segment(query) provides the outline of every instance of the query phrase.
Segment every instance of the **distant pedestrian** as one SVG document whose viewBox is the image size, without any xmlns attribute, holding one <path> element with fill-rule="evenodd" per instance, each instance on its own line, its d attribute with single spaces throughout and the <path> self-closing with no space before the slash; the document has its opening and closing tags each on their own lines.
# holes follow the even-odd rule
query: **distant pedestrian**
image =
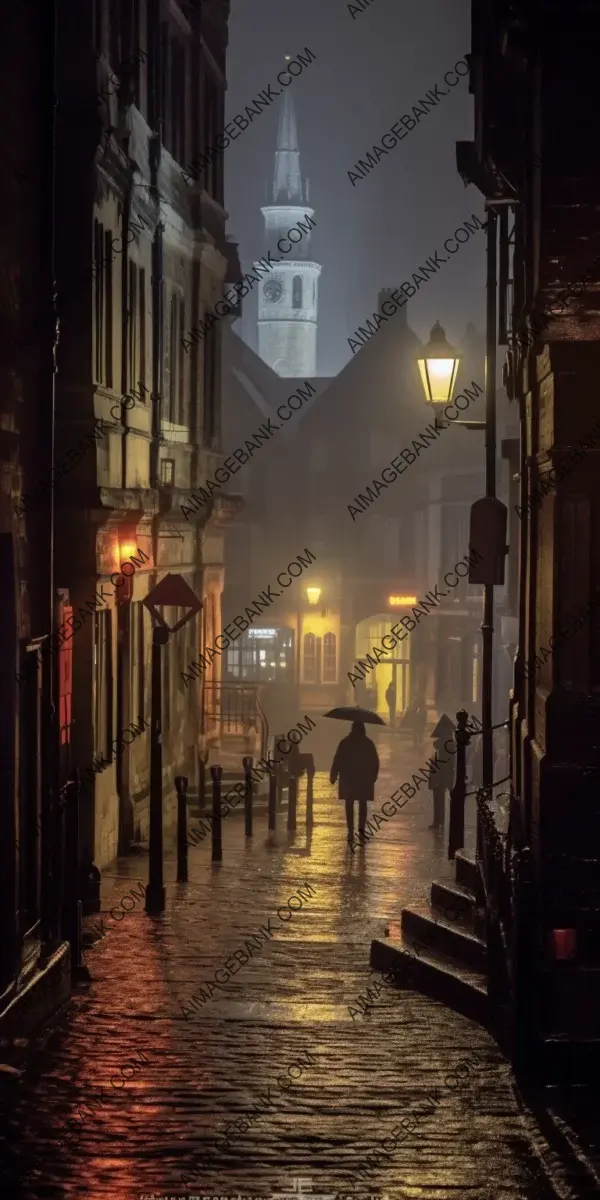
<svg viewBox="0 0 600 1200">
<path fill-rule="evenodd" d="M 386 701 L 389 713 L 389 722 L 391 727 L 394 727 L 396 711 L 396 688 L 392 679 L 389 684 L 385 694 Z"/>
<path fill-rule="evenodd" d="M 351 845 L 354 834 L 354 801 L 357 800 L 359 809 L 358 822 L 359 833 L 364 834 L 368 803 L 374 800 L 374 785 L 379 773 L 379 759 L 375 745 L 366 735 L 364 723 L 360 721 L 353 721 L 351 731 L 338 745 L 330 771 L 330 781 L 333 785 L 338 781 L 338 796 L 345 801 L 348 841 Z"/>
<path fill-rule="evenodd" d="M 455 783 L 455 768 L 456 756 L 449 753 L 445 745 L 454 734 L 456 726 L 447 715 L 443 714 L 432 732 L 433 746 L 438 762 L 437 768 L 431 774 L 428 786 L 433 795 L 433 822 L 427 827 L 432 830 L 443 830 L 445 817 L 445 805 L 446 791 L 450 792 Z"/>
<path fill-rule="evenodd" d="M 427 725 L 427 711 L 425 705 L 421 702 L 417 702 L 415 710 L 413 730 L 414 728 L 414 741 L 415 747 L 422 745 L 425 736 Z"/>
</svg>

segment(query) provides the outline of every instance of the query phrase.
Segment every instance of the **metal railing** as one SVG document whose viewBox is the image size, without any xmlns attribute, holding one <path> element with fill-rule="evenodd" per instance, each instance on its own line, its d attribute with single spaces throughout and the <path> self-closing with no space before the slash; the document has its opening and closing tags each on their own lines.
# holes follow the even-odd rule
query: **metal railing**
<svg viewBox="0 0 600 1200">
<path fill-rule="evenodd" d="M 268 721 L 260 700 L 261 685 L 251 685 L 232 682 L 205 682 L 204 687 L 204 701 L 201 719 L 201 735 L 206 736 L 217 734 L 220 740 L 221 736 L 240 737 L 247 735 L 254 729 L 259 740 L 261 757 L 266 756 L 269 734 Z"/>
<path fill-rule="evenodd" d="M 479 789 L 477 795 L 478 845 L 477 866 L 485 912 L 488 972 L 488 996 L 506 1051 L 518 1072 L 523 1075 L 536 1075 L 537 1024 L 534 1006 L 537 989 L 536 891 L 532 850 L 524 841 L 521 807 L 518 798 L 511 792 L 508 834 L 504 834 L 498 829 L 488 790 Z"/>
<path fill-rule="evenodd" d="M 499 828 L 494 810 L 493 788 L 506 780 L 496 780 L 492 788 L 479 787 L 475 790 L 477 811 L 476 864 L 477 871 L 476 906 L 484 913 L 487 951 L 488 993 L 492 1017 L 502 1043 L 516 1070 L 523 1076 L 536 1074 L 538 1041 L 535 998 L 538 993 L 537 896 L 532 849 L 528 844 L 521 802 L 509 784 L 509 818 L 506 833 Z M 456 780 L 451 793 L 451 804 L 448 857 L 453 859 L 458 849 L 464 847 L 464 818 L 466 791 L 466 752 L 471 739 L 484 732 L 468 727 L 468 714 L 463 709 L 457 714 L 456 745 Z M 492 728 L 503 728 L 505 721 Z"/>
</svg>

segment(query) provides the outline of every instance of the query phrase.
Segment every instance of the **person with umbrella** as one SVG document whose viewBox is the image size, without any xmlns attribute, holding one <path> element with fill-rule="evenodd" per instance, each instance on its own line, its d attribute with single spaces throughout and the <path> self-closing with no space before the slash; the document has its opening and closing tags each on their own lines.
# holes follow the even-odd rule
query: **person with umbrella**
<svg viewBox="0 0 600 1200">
<path fill-rule="evenodd" d="M 357 708 L 335 708 L 324 716 L 345 720 L 352 720 L 352 731 L 339 743 L 331 766 L 330 781 L 333 785 L 338 781 L 338 797 L 345 801 L 348 843 L 352 844 L 354 833 L 354 801 L 358 801 L 358 831 L 364 835 L 368 803 L 374 800 L 374 787 L 379 771 L 379 759 L 375 745 L 366 735 L 365 723 L 385 724 L 379 716 L 366 710 Z"/>
<path fill-rule="evenodd" d="M 396 703 L 396 688 L 392 678 L 385 693 L 385 697 L 389 713 L 390 727 L 394 727 L 395 723 Z"/>
<path fill-rule="evenodd" d="M 434 750 L 439 757 L 437 769 L 431 773 L 428 786 L 433 795 L 433 822 L 427 827 L 431 830 L 443 830 L 445 815 L 445 792 L 451 790 L 454 784 L 456 758 L 448 754 L 445 744 L 454 734 L 456 726 L 446 714 L 443 714 L 431 734 L 433 741 Z"/>
</svg>

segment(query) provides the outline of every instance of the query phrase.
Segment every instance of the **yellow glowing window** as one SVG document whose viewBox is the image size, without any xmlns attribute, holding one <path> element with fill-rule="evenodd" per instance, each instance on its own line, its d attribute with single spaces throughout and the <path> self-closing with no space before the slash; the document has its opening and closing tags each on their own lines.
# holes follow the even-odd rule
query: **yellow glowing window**
<svg viewBox="0 0 600 1200">
<path fill-rule="evenodd" d="M 388 599 L 388 603 L 390 607 L 411 606 L 416 605 L 417 601 L 417 597 L 408 595 L 391 595 Z"/>
</svg>

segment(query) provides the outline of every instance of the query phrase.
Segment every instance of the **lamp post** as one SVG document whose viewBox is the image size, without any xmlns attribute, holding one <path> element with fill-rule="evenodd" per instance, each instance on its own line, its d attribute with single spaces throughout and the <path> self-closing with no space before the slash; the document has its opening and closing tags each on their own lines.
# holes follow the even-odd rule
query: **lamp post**
<svg viewBox="0 0 600 1200">
<path fill-rule="evenodd" d="M 180 574 L 167 573 L 142 601 L 155 620 L 152 633 L 150 787 L 149 835 L 149 880 L 146 890 L 145 911 L 151 914 L 160 914 L 165 909 L 165 892 L 163 870 L 162 717 L 162 649 L 169 643 L 169 638 L 202 609 L 202 604 Z M 172 628 L 159 611 L 160 607 L 188 609 Z"/>
<path fill-rule="evenodd" d="M 489 208 L 487 226 L 487 290 L 485 396 L 486 408 L 485 421 L 453 421 L 452 425 L 459 425 L 472 430 L 485 430 L 485 459 L 486 497 L 472 505 L 469 546 L 479 551 L 482 562 L 469 568 L 469 582 L 484 584 L 484 606 L 482 630 L 482 676 L 481 699 L 482 729 L 482 786 L 491 790 L 493 783 L 493 720 L 492 711 L 493 681 L 494 585 L 504 583 L 504 562 L 506 550 L 506 507 L 496 496 L 496 332 L 497 312 L 496 301 L 497 213 Z M 458 367 L 456 353 L 446 340 L 444 331 L 437 321 L 431 332 L 430 340 L 418 362 L 427 400 L 430 405 L 447 404 L 451 398 Z M 436 429 L 446 427 L 436 417 Z M 480 831 L 478 822 L 478 854 L 480 839 Z"/>
<path fill-rule="evenodd" d="M 431 331 L 430 340 L 424 348 L 423 356 L 418 356 L 417 360 L 427 402 L 435 411 L 435 428 L 439 430 L 448 427 L 437 417 L 436 408 L 450 404 L 462 355 L 448 343 L 444 330 L 437 320 Z"/>
</svg>

